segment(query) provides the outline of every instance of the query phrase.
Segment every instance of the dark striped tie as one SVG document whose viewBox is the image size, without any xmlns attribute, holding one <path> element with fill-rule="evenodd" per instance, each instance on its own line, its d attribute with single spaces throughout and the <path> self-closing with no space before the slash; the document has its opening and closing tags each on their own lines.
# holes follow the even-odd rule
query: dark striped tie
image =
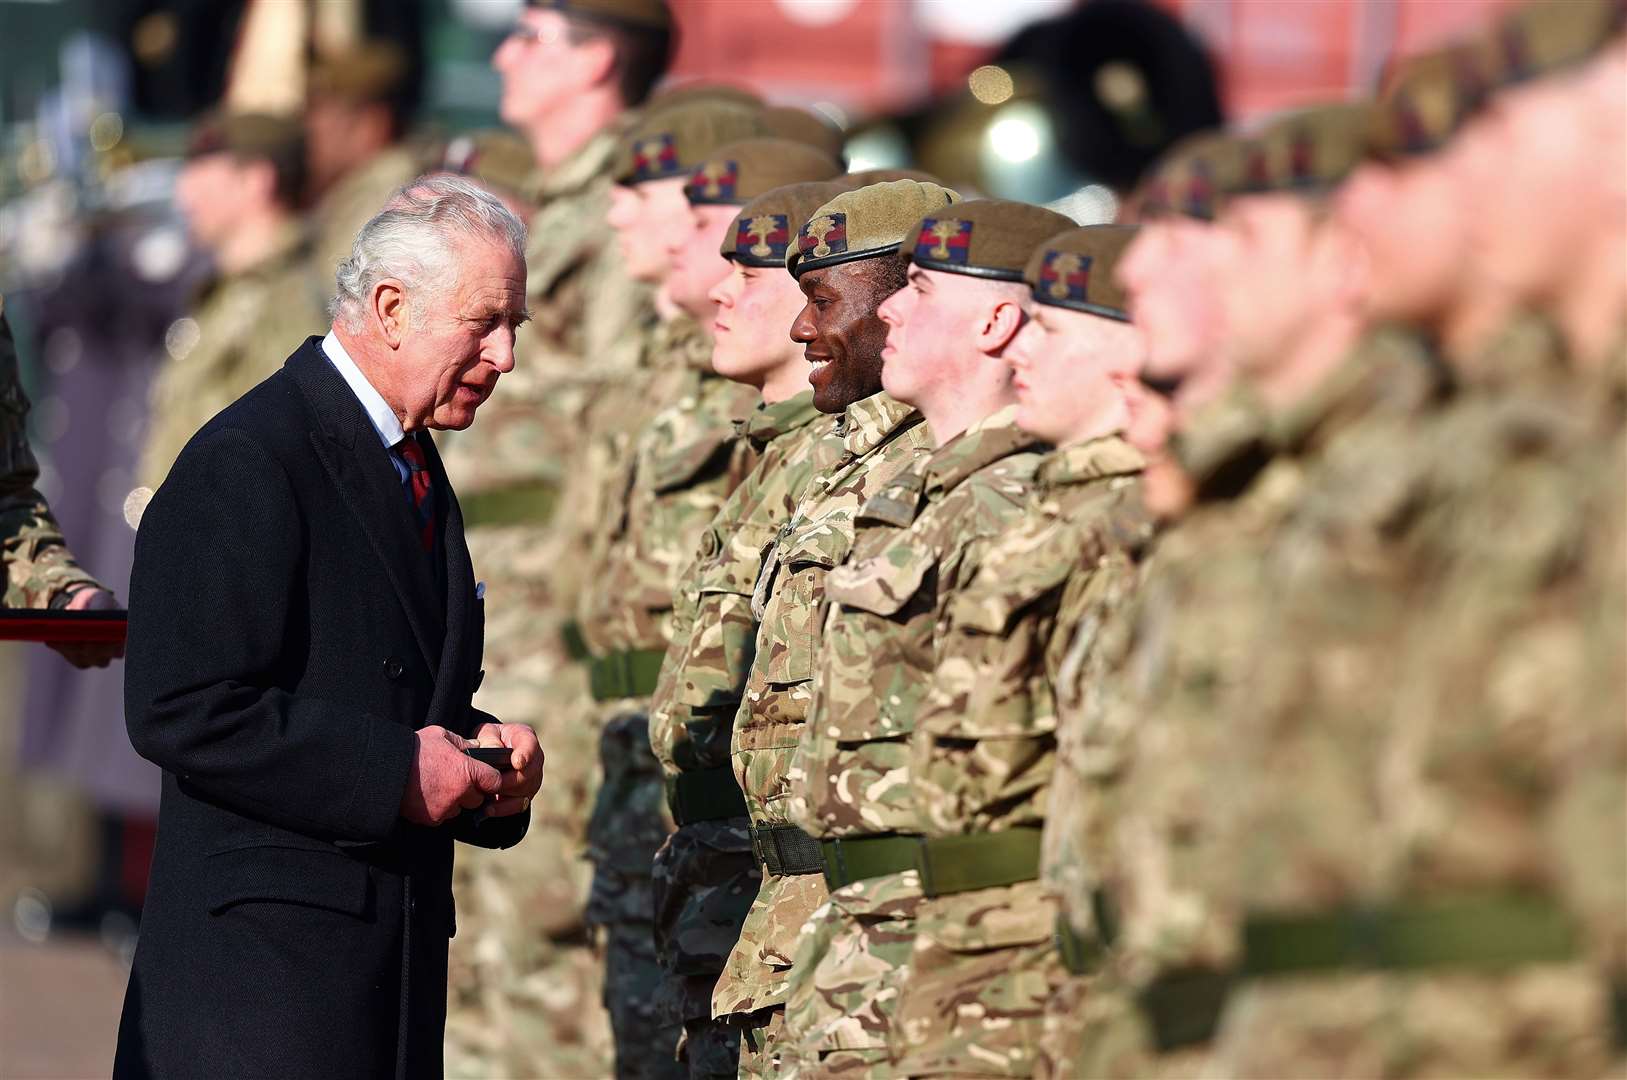
<svg viewBox="0 0 1627 1080">
<path fill-rule="evenodd" d="M 434 544 L 432 482 L 423 449 L 411 435 L 392 447 L 407 467 L 409 473 L 402 484 L 418 526 L 421 544 L 426 553 L 432 552 Z"/>
</svg>

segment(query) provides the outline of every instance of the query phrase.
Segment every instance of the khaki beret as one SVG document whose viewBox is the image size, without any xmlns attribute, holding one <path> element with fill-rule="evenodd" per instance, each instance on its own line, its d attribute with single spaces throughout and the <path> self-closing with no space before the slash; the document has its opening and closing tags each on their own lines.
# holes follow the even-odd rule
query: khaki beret
<svg viewBox="0 0 1627 1080">
<path fill-rule="evenodd" d="M 302 159 L 304 151 L 303 125 L 297 118 L 264 113 L 220 111 L 208 114 L 196 123 L 188 142 L 187 157 L 194 157 L 220 152 L 228 152 L 238 156 L 262 158 L 277 162 Z"/>
<path fill-rule="evenodd" d="M 439 168 L 472 178 L 483 186 L 517 195 L 525 191 L 534 178 L 536 166 L 532 150 L 524 140 L 506 129 L 485 129 L 458 135 L 448 141 L 439 161 Z"/>
<path fill-rule="evenodd" d="M 1131 321 L 1124 292 L 1117 279 L 1117 266 L 1139 229 L 1134 225 L 1094 225 L 1072 228 L 1044 240 L 1034 249 L 1025 269 L 1024 279 L 1031 287 L 1036 302 L 1123 321 Z"/>
<path fill-rule="evenodd" d="M 842 168 L 836 160 L 814 147 L 780 138 L 761 137 L 729 143 L 696 167 L 684 189 L 690 204 L 742 205 L 768 191 L 786 184 L 831 179 L 842 174 Z"/>
<path fill-rule="evenodd" d="M 1587 60 L 1622 30 L 1627 8 L 1620 0 L 1545 0 L 1516 7 L 1493 27 L 1486 46 L 1491 53 L 1490 70 L 1495 86 L 1501 87 L 1552 74 Z"/>
<path fill-rule="evenodd" d="M 1368 144 L 1370 155 L 1386 158 L 1432 152 L 1444 145 L 1483 104 L 1490 87 L 1489 55 L 1484 48 L 1476 48 L 1466 43 L 1455 43 L 1449 47 L 1413 56 L 1395 65 L 1383 83 L 1372 113 Z"/>
<path fill-rule="evenodd" d="M 869 185 L 837 196 L 817 210 L 802 224 L 786 256 L 786 268 L 796 277 L 809 270 L 891 254 L 925 216 L 961 201 L 957 192 L 934 183 L 900 180 Z"/>
<path fill-rule="evenodd" d="M 312 66 L 308 80 L 310 93 L 314 96 L 334 97 L 360 104 L 391 101 L 402 92 L 407 72 L 406 57 L 398 46 L 385 40 L 362 43 L 319 58 Z"/>
<path fill-rule="evenodd" d="M 529 7 L 556 11 L 574 18 L 645 31 L 666 31 L 671 29 L 673 21 L 665 0 L 526 0 Z"/>
<path fill-rule="evenodd" d="M 950 210 L 925 217 L 905 239 L 900 247 L 917 265 L 927 269 L 1004 281 L 1023 281 L 1024 268 L 1037 243 L 1074 223 L 1063 215 L 1032 204 L 998 199 L 982 199 L 959 203 Z"/>
<path fill-rule="evenodd" d="M 844 132 L 828 120 L 808 110 L 785 106 L 775 106 L 764 109 L 763 116 L 764 122 L 769 131 L 776 136 L 814 147 L 839 160 L 843 157 L 846 140 Z"/>
<path fill-rule="evenodd" d="M 1326 192 L 1339 184 L 1365 158 L 1372 125 L 1372 107 L 1365 103 L 1340 103 L 1302 109 L 1268 123 L 1265 129 L 1248 141 L 1241 193 L 1291 192 L 1309 194 Z"/>
<path fill-rule="evenodd" d="M 693 100 L 651 112 L 638 122 L 623 139 L 622 152 L 614 177 L 617 182 L 631 184 L 688 176 L 723 145 L 766 134 L 760 110 L 737 104 L 711 100 Z"/>
<path fill-rule="evenodd" d="M 908 168 L 878 168 L 849 173 L 847 178 L 856 188 L 873 184 L 901 180 L 909 180 L 921 183 L 932 183 L 941 186 L 947 186 L 942 179 L 926 171 Z"/>
<path fill-rule="evenodd" d="M 1150 218 L 1165 214 L 1176 214 L 1204 220 L 1214 220 L 1226 199 L 1240 191 L 1244 177 L 1247 152 L 1247 140 L 1222 130 L 1194 134 L 1176 143 L 1154 167 L 1149 177 L 1142 183 L 1133 199 L 1141 217 Z"/>
<path fill-rule="evenodd" d="M 651 115 L 655 112 L 696 101 L 717 101 L 752 107 L 761 108 L 763 103 L 760 97 L 749 89 L 731 84 L 717 83 L 702 81 L 691 81 L 685 83 L 665 86 L 653 92 L 643 104 L 642 110 L 645 115 Z"/>
<path fill-rule="evenodd" d="M 725 257 L 753 267 L 781 267 L 785 265 L 787 250 L 796 232 L 797 224 L 807 220 L 818 209 L 850 188 L 843 178 L 829 180 L 788 184 L 759 195 L 744 206 L 726 231 L 719 253 Z"/>
</svg>

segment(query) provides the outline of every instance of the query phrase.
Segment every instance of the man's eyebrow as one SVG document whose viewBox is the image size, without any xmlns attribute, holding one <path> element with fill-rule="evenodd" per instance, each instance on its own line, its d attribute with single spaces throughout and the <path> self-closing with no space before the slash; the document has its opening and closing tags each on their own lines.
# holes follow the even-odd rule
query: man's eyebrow
<svg viewBox="0 0 1627 1080">
<path fill-rule="evenodd" d="M 930 277 L 920 268 L 916 266 L 911 266 L 907 273 L 907 277 L 910 282 L 919 285 L 930 285 Z"/>
</svg>

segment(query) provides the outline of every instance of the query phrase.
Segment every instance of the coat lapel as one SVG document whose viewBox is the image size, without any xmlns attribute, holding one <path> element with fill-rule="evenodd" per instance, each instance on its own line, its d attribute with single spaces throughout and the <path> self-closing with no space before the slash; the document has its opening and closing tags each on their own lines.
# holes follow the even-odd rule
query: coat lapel
<svg viewBox="0 0 1627 1080">
<path fill-rule="evenodd" d="M 321 430 L 310 434 L 317 455 L 381 561 L 399 597 L 416 640 L 431 671 L 440 672 L 445 634 L 444 612 L 435 587 L 433 569 L 419 544 L 416 528 L 388 453 L 344 380 L 322 354 L 314 337 L 288 360 L 288 368 L 311 405 Z"/>
<path fill-rule="evenodd" d="M 469 624 L 477 603 L 473 595 L 473 572 L 464 532 L 461 511 L 432 440 L 427 440 L 426 460 L 434 483 L 440 510 L 437 514 L 445 572 L 445 633 L 430 715 L 451 730 L 463 732 L 464 716 L 459 706 L 468 704 L 467 654 L 471 639 Z"/>
</svg>

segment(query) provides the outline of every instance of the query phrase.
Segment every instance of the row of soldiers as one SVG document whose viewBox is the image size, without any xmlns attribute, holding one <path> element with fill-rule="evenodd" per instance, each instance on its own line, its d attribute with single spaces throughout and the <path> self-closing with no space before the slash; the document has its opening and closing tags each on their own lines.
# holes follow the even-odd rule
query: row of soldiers
<svg viewBox="0 0 1627 1080">
<path fill-rule="evenodd" d="M 484 707 L 538 723 L 553 766 L 521 857 L 462 861 L 447 1066 L 469 1074 L 576 1075 L 603 1069 L 587 998 L 601 978 L 618 1075 L 1597 1075 L 1618 1059 L 1627 940 L 1622 490 L 1625 47 L 1619 5 L 1589 0 L 1521 9 L 1477 38 L 1395 65 L 1374 101 L 1295 111 L 1248 135 L 1217 131 L 1176 147 L 1128 200 L 1136 225 L 1082 227 L 1039 207 L 962 196 L 922 174 L 845 174 L 828 150 L 792 139 L 740 93 L 698 87 L 588 125 L 574 97 L 550 113 L 520 79 L 529 50 L 569 50 L 663 31 L 665 10 L 629 0 L 537 4 L 499 54 L 506 120 L 533 135 L 549 192 L 533 225 L 529 288 L 537 328 L 482 424 L 447 441 L 492 619 Z M 551 92 L 586 58 L 553 55 Z M 560 156 L 561 132 L 595 131 Z"/>
</svg>

